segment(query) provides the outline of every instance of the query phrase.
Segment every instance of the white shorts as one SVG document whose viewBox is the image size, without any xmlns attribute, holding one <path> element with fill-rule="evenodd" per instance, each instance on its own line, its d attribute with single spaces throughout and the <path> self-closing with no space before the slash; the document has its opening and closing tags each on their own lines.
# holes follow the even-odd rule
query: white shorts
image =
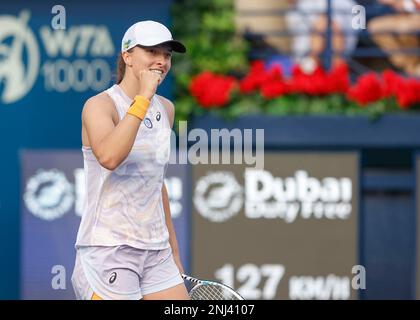
<svg viewBox="0 0 420 320">
<path fill-rule="evenodd" d="M 72 277 L 72 283 L 77 299 L 82 300 L 91 300 L 93 292 L 103 299 L 122 300 L 139 300 L 145 295 L 167 289 L 184 282 L 174 261 L 171 248 L 160 250 L 143 250 L 123 245 L 112 247 L 100 246 L 84 247 L 78 248 L 76 258 L 75 266 Z"/>
</svg>

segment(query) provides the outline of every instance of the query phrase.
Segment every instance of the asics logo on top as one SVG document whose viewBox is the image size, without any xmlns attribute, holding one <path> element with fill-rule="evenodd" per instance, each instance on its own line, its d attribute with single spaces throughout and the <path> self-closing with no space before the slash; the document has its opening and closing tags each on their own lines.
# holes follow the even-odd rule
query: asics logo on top
<svg viewBox="0 0 420 320">
<path fill-rule="evenodd" d="M 117 273 L 116 272 L 112 272 L 110 278 L 109 277 L 109 282 L 110 284 L 114 283 L 117 277 Z"/>
</svg>

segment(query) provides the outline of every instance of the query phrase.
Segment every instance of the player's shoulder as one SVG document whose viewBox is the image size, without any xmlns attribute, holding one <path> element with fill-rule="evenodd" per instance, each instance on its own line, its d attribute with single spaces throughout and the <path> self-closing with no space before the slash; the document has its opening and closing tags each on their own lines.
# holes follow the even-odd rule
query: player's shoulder
<svg viewBox="0 0 420 320">
<path fill-rule="evenodd" d="M 156 94 L 156 95 L 159 100 L 165 107 L 169 112 L 170 110 L 172 114 L 174 110 L 174 106 L 173 102 L 165 97 Z"/>
<path fill-rule="evenodd" d="M 86 100 L 86 101 L 83 107 L 83 113 L 100 112 L 111 113 L 115 110 L 114 105 L 114 103 L 111 97 L 105 92 L 101 92 L 96 95 L 93 96 Z"/>
<path fill-rule="evenodd" d="M 168 99 L 162 96 L 156 94 L 157 97 L 161 103 L 165 108 L 171 125 L 172 126 L 173 124 L 175 112 L 174 104 Z"/>
</svg>

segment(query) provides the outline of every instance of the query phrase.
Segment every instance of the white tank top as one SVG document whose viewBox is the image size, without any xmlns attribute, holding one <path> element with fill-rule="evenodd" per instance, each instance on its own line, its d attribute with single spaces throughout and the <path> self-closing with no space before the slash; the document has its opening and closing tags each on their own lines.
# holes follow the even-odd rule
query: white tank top
<svg viewBox="0 0 420 320">
<path fill-rule="evenodd" d="M 165 107 L 160 102 L 156 94 L 152 99 L 145 118 L 140 125 L 133 147 L 125 160 L 113 171 L 108 170 L 100 165 L 90 148 L 82 147 L 84 162 L 86 193 L 81 223 L 79 229 L 76 242 L 76 247 L 101 245 L 105 246 L 128 245 L 139 249 L 154 250 L 169 248 L 169 237 L 165 219 L 161 191 L 169 158 L 171 129 Z M 132 101 L 123 91 L 119 85 L 114 85 L 105 91 L 112 99 L 118 112 L 120 120 L 124 117 Z"/>
</svg>

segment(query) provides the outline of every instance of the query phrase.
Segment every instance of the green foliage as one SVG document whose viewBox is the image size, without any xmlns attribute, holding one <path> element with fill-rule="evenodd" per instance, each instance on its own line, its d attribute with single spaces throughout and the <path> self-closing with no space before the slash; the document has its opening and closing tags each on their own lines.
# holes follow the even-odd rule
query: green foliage
<svg viewBox="0 0 420 320">
<path fill-rule="evenodd" d="M 238 73 L 245 72 L 248 65 L 247 54 L 248 50 L 246 41 L 236 34 L 234 19 L 234 11 L 233 0 L 175 0 L 172 6 L 173 32 L 175 37 L 183 41 L 187 48 L 187 53 L 183 55 L 174 55 L 172 69 L 175 79 L 175 93 L 176 121 L 186 119 L 199 108 L 193 99 L 189 97 L 188 86 L 193 76 L 205 70 L 217 73 L 225 74 L 233 72 Z"/>
<path fill-rule="evenodd" d="M 184 42 L 188 52 L 184 55 L 174 55 L 172 69 L 175 79 L 175 97 L 174 101 L 176 109 L 175 125 L 180 120 L 186 120 L 192 115 L 202 115 L 207 113 L 220 116 L 226 119 L 234 119 L 242 115 L 260 113 L 279 116 L 288 115 L 300 115 L 339 114 L 349 116 L 366 115 L 372 119 L 375 119 L 385 112 L 403 112 L 394 98 L 383 99 L 363 106 L 348 100 L 344 94 L 335 94 L 323 96 L 308 96 L 304 94 L 288 94 L 272 99 L 265 99 L 257 92 L 249 94 L 241 94 L 235 89 L 228 105 L 222 108 L 203 109 L 189 93 L 189 86 L 193 77 L 204 71 L 222 75 L 233 75 L 239 78 L 247 72 L 249 67 L 248 54 L 248 43 L 240 36 L 236 34 L 233 0 L 174 0 L 172 7 L 173 29 L 174 36 Z M 420 105 L 411 106 L 411 110 L 420 110 Z"/>
</svg>

